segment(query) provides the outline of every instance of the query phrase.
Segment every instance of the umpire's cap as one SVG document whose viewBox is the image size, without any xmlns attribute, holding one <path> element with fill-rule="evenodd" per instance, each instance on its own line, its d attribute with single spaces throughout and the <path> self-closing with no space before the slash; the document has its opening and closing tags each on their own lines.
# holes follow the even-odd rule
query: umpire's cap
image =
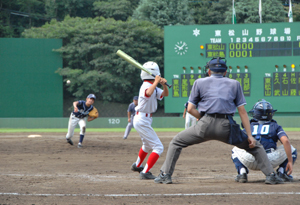
<svg viewBox="0 0 300 205">
<path fill-rule="evenodd" d="M 227 69 L 226 61 L 222 60 L 218 57 L 219 58 L 214 58 L 208 63 L 209 69 L 215 72 L 225 72 Z"/>
<path fill-rule="evenodd" d="M 89 94 L 87 97 L 87 98 L 91 98 L 95 100 L 96 98 L 97 97 L 93 94 Z"/>
<path fill-rule="evenodd" d="M 133 99 L 134 100 L 138 100 L 138 96 L 134 96 Z"/>
</svg>

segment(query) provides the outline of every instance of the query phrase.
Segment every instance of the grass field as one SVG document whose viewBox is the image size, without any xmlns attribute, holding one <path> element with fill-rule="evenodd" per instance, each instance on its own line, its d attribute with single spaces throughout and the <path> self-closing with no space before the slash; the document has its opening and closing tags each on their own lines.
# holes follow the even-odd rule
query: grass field
<svg viewBox="0 0 300 205">
<path fill-rule="evenodd" d="M 0 128 L 0 133 L 18 133 L 25 132 L 48 133 L 53 133 L 51 132 L 60 133 L 66 132 L 68 131 L 67 128 L 53 129 L 13 129 L 9 128 L 9 129 L 4 128 Z M 87 132 L 124 132 L 125 130 L 125 128 L 91 128 L 87 129 Z M 153 129 L 157 132 L 179 132 L 183 130 L 183 128 L 155 128 Z M 285 131 L 300 131 L 300 128 L 284 128 Z M 74 130 L 76 131 L 74 132 L 79 132 L 79 128 L 78 128 Z M 132 128 L 132 132 L 136 132 L 136 130 Z"/>
</svg>

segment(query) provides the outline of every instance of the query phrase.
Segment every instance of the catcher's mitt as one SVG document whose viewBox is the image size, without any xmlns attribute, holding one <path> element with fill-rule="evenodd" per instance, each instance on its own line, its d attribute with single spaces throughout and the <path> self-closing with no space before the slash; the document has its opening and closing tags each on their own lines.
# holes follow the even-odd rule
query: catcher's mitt
<svg viewBox="0 0 300 205">
<path fill-rule="evenodd" d="M 91 117 L 97 118 L 99 116 L 98 111 L 96 108 L 95 106 L 91 112 L 90 111 L 88 115 Z"/>
</svg>

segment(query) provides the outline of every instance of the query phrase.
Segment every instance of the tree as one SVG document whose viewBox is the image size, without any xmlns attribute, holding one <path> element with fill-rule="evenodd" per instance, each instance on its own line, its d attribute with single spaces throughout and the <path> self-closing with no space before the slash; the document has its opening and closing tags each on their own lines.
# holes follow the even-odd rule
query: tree
<svg viewBox="0 0 300 205">
<path fill-rule="evenodd" d="M 173 0 L 141 0 L 139 5 L 137 9 L 135 10 L 133 14 L 133 18 L 139 20 L 144 20 L 149 21 L 157 25 L 162 28 L 167 25 L 175 25 L 179 24 L 186 25 L 191 24 L 193 23 L 192 12 L 189 8 L 188 5 L 188 0 L 175 1 Z"/>
<path fill-rule="evenodd" d="M 134 67 L 116 55 L 116 51 L 120 49 L 124 51 L 141 63 L 151 60 L 157 62 L 160 66 L 162 74 L 163 72 L 163 32 L 158 26 L 146 21 L 140 21 L 129 19 L 125 22 L 112 19 L 104 19 L 103 17 L 89 18 L 75 18 L 67 17 L 61 22 L 53 20 L 40 28 L 32 28 L 24 31 L 23 36 L 27 38 L 63 38 L 63 47 L 55 51 L 61 53 L 64 60 L 63 67 L 56 71 L 64 77 L 64 82 L 68 79 L 72 82 L 67 89 L 73 95 L 77 97 L 83 98 L 89 93 L 94 93 L 104 101 L 125 102 L 131 101 L 133 94 L 137 95 L 141 83 L 140 74 L 140 70 Z"/>
<path fill-rule="evenodd" d="M 258 1 L 256 0 L 252 0 L 244 1 L 240 0 L 236 2 L 235 7 L 236 13 L 237 23 L 259 23 L 260 21 L 258 13 L 259 8 Z M 280 22 L 284 22 L 285 20 L 286 13 L 280 0 L 266 0 L 262 1 L 262 23 Z M 232 13 L 232 8 L 230 8 L 226 13 L 226 18 L 225 22 L 227 23 L 231 23 Z"/>
<path fill-rule="evenodd" d="M 106 1 L 98 1 L 94 2 L 93 6 L 94 6 L 93 10 L 95 11 L 95 15 L 98 16 L 102 16 L 106 18 L 113 18 L 116 20 L 120 20 L 125 21 L 129 18 L 127 17 L 131 17 L 133 13 L 133 6 L 130 0 L 119 0 L 117 3 L 116 0 L 108 0 Z"/>
</svg>

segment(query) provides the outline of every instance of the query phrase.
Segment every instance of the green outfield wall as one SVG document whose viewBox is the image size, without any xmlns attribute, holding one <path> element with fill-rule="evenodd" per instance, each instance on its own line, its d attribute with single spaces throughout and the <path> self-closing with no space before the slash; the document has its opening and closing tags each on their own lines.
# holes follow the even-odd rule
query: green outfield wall
<svg viewBox="0 0 300 205">
<path fill-rule="evenodd" d="M 1 108 L 0 117 L 9 118 L 26 117 L 63 117 L 63 81 L 61 76 L 55 72 L 58 68 L 62 67 L 62 58 L 59 53 L 53 51 L 53 49 L 57 49 L 62 47 L 62 39 L 33 39 L 11 38 L 0 38 L 0 106 Z"/>
<path fill-rule="evenodd" d="M 0 128 L 68 128 L 68 122 L 69 118 L 0 118 Z M 127 124 L 127 117 L 119 117 L 121 118 L 115 117 L 117 118 L 99 118 L 91 122 L 87 122 L 87 128 L 125 128 Z M 153 117 L 153 121 L 152 126 L 154 128 L 184 128 L 184 119 L 181 117 Z M 288 116 L 290 117 L 282 116 L 277 116 L 276 119 L 279 124 L 283 127 L 288 127 L 295 128 L 300 127 L 300 116 Z M 237 123 L 241 123 L 239 117 L 234 117 Z"/>
</svg>

